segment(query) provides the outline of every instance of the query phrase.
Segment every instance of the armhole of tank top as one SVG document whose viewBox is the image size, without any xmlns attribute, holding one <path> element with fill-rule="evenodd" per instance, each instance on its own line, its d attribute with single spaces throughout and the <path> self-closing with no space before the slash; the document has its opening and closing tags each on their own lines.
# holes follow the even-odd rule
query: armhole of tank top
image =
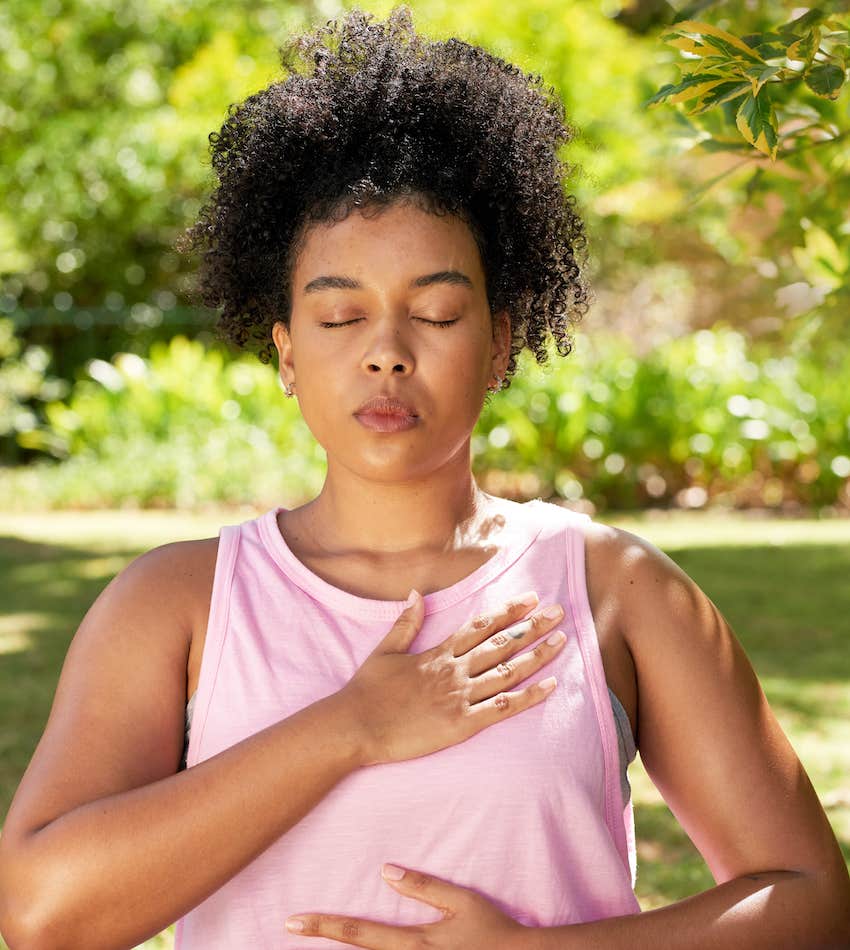
<svg viewBox="0 0 850 950">
<path fill-rule="evenodd" d="M 608 691 L 597 634 L 588 597 L 586 578 L 586 548 L 584 531 L 581 522 L 590 522 L 590 516 L 579 512 L 571 512 L 565 533 L 569 590 L 571 594 L 570 607 L 596 710 L 603 750 L 605 778 L 605 818 L 625 866 L 629 869 L 635 882 L 629 843 L 629 823 L 631 819 L 631 811 L 627 814 L 620 783 L 619 752 L 613 708 Z M 631 799 L 627 804 L 631 810 Z"/>
<path fill-rule="evenodd" d="M 202 746 L 207 716 L 218 672 L 228 625 L 231 590 L 240 537 L 240 525 L 222 526 L 220 531 L 208 622 L 202 656 L 188 749 L 186 768 L 192 767 L 197 762 Z"/>
</svg>

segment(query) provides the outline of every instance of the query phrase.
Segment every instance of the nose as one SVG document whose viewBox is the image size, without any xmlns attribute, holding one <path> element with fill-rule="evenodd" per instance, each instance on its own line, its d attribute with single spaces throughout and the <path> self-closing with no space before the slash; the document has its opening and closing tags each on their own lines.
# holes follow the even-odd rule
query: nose
<svg viewBox="0 0 850 950">
<path fill-rule="evenodd" d="M 405 376 L 410 375 L 415 365 L 415 361 L 409 347 L 407 346 L 399 329 L 389 321 L 374 336 L 370 341 L 362 360 L 362 366 L 368 374 L 397 374 Z"/>
</svg>

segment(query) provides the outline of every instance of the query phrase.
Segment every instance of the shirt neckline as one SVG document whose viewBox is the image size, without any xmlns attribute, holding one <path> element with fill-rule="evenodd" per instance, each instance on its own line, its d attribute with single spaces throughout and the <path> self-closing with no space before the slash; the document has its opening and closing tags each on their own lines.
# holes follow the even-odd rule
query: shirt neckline
<svg viewBox="0 0 850 950">
<path fill-rule="evenodd" d="M 406 607 L 406 601 L 365 598 L 343 590 L 326 581 L 311 570 L 294 555 L 278 527 L 277 516 L 280 511 L 291 510 L 277 505 L 256 519 L 259 535 L 268 552 L 283 572 L 303 590 L 320 602 L 346 614 L 377 620 L 395 620 Z M 501 498 L 502 503 L 509 509 L 509 518 L 500 536 L 501 546 L 486 562 L 451 586 L 424 595 L 425 615 L 453 606 L 484 585 L 521 556 L 536 538 L 542 528 L 542 520 L 539 516 L 541 499 L 521 503 Z"/>
</svg>

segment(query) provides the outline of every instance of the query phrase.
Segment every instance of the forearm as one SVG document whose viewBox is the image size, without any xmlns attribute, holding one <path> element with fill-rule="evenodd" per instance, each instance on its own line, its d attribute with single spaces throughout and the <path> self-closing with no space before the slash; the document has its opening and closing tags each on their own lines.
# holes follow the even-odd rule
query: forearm
<svg viewBox="0 0 850 950">
<path fill-rule="evenodd" d="M 565 950 L 592 947 L 602 950 L 673 950 L 715 950 L 720 947 L 760 950 L 835 950 L 850 947 L 847 895 L 843 885 L 793 871 L 772 871 L 735 878 L 699 894 L 659 909 L 582 924 L 547 928 L 531 928 L 523 934 L 523 945 L 516 950 Z"/>
<path fill-rule="evenodd" d="M 7 845 L 0 864 L 0 889 L 6 893 L 4 916 L 10 940 L 16 932 L 23 946 L 85 948 L 92 950 L 133 946 L 158 932 L 209 896 L 314 808 L 338 782 L 360 766 L 363 750 L 336 693 L 191 768 L 148 785 L 80 806 L 18 842 L 0 841 L 0 856 Z"/>
</svg>

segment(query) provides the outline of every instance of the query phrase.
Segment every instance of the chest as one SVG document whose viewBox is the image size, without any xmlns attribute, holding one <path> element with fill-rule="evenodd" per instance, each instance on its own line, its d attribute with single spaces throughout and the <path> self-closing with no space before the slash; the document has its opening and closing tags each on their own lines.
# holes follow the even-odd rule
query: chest
<svg viewBox="0 0 850 950">
<path fill-rule="evenodd" d="M 335 587 L 365 598 L 405 600 L 412 586 L 423 595 L 450 587 L 486 563 L 498 550 L 494 547 L 469 550 L 417 561 L 408 561 L 394 565 L 371 563 L 358 559 L 321 558 L 299 550 L 298 556 L 308 569 Z M 586 565 L 588 595 L 607 685 L 611 688 L 626 710 L 633 734 L 637 734 L 637 681 L 634 663 L 621 631 L 616 610 L 610 607 L 614 600 L 604 592 L 604 579 L 608 570 L 594 550 L 593 543 L 588 543 Z M 204 645 L 214 572 L 214 561 L 201 584 L 195 590 L 199 599 L 198 622 L 192 636 L 187 666 L 187 697 L 191 697 L 197 688 Z"/>
</svg>

